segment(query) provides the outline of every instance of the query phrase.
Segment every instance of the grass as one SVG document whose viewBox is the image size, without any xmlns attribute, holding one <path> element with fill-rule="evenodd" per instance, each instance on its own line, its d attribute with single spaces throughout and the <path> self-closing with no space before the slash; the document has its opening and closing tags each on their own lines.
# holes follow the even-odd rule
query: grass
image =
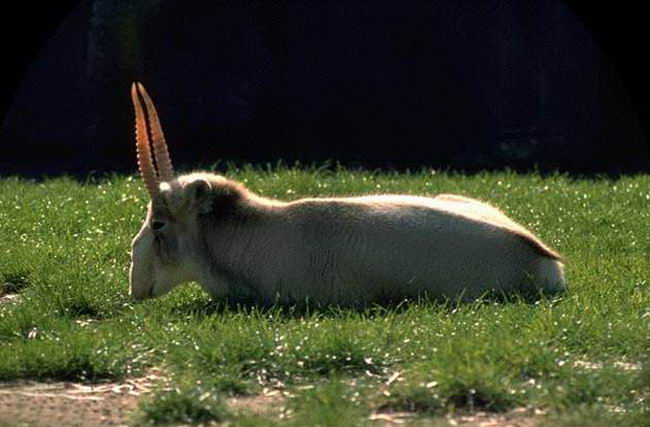
<svg viewBox="0 0 650 427">
<path fill-rule="evenodd" d="M 175 388 L 161 389 L 140 404 L 139 423 L 201 423 L 227 420 L 233 424 L 356 425 L 366 423 L 373 412 L 416 412 L 415 423 L 432 417 L 444 425 L 444 415 L 475 411 L 505 412 L 522 406 L 545 409 L 549 425 L 650 425 L 650 282 L 650 208 L 650 176 L 574 179 L 561 175 L 521 175 L 507 172 L 466 175 L 428 171 L 401 174 L 342 170 L 334 171 L 277 167 L 264 170 L 246 167 L 228 173 L 262 195 L 288 199 L 318 195 L 385 193 L 431 194 L 453 192 L 490 201 L 533 230 L 566 257 L 570 292 L 558 299 L 544 299 L 534 304 L 518 301 L 506 303 L 485 302 L 455 306 L 420 301 L 393 308 L 375 307 L 362 310 L 327 308 L 297 312 L 288 307 L 262 308 L 229 306 L 209 300 L 195 285 L 187 285 L 157 300 L 134 304 L 126 295 L 130 241 L 143 220 L 147 197 L 138 178 L 115 176 L 79 182 L 65 177 L 36 182 L 15 178 L 0 179 L 0 294 L 20 293 L 20 301 L 0 305 L 0 379 L 83 380 L 117 379 L 140 375 L 153 366 L 164 368 Z M 231 396 L 256 395 L 274 387 L 290 394 L 282 409 L 288 418 L 230 411 L 223 401 Z"/>
</svg>

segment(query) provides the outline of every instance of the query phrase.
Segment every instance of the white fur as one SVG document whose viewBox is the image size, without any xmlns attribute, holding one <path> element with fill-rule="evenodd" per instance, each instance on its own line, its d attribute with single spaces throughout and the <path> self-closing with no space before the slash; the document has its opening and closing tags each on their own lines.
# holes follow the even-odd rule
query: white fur
<svg viewBox="0 0 650 427">
<path fill-rule="evenodd" d="M 241 215 L 207 226 L 188 205 L 184 189 L 197 179 L 209 182 L 214 194 L 233 183 L 222 177 L 208 174 L 193 174 L 181 177 L 172 185 L 165 188 L 166 205 L 174 217 L 175 237 L 181 252 L 175 262 L 166 263 L 156 259 L 150 225 L 156 209 L 150 206 L 148 218 L 134 241 L 131 274 L 131 294 L 137 298 L 154 297 L 163 294 L 182 281 L 195 280 L 211 295 L 217 298 L 246 295 L 261 303 L 301 303 L 307 301 L 326 304 L 355 305 L 422 296 L 468 300 L 473 300 L 492 290 L 507 293 L 520 290 L 558 292 L 566 288 L 562 264 L 558 256 L 527 230 L 488 204 L 461 196 L 441 195 L 435 198 L 397 195 L 384 195 L 343 198 L 304 199 L 288 203 L 260 198 L 234 183 L 241 194 Z"/>
</svg>

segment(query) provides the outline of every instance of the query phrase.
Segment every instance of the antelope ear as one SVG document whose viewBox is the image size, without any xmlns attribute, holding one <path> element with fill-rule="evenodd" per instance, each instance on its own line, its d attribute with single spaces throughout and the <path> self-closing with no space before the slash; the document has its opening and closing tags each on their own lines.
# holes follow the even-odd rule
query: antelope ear
<svg viewBox="0 0 650 427">
<path fill-rule="evenodd" d="M 209 213 L 212 209 L 211 197 L 212 187 L 208 181 L 204 179 L 196 179 L 185 186 L 186 199 L 189 205 L 194 208 L 200 213 Z"/>
</svg>

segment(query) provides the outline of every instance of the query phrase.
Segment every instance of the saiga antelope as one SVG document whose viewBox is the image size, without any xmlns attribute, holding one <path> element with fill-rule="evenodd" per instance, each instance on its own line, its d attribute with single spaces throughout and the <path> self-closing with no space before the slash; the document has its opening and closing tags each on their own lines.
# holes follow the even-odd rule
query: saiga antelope
<svg viewBox="0 0 650 427">
<path fill-rule="evenodd" d="M 298 304 L 310 301 L 316 304 L 357 305 L 425 296 L 438 299 L 472 300 L 492 291 L 507 294 L 517 291 L 555 293 L 566 289 L 561 257 L 530 232 L 497 209 L 479 201 L 456 195 L 439 195 L 433 198 L 402 195 L 373 195 L 356 197 L 309 198 L 286 202 L 258 196 L 237 182 L 215 174 L 200 172 L 179 176 L 175 175 L 154 104 L 141 84 L 133 83 L 131 90 L 136 120 L 136 139 L 139 169 L 151 199 L 145 221 L 133 241 L 130 271 L 130 294 L 137 299 L 158 297 L 183 282 L 195 281 L 214 298 L 245 298 L 264 304 Z"/>
</svg>

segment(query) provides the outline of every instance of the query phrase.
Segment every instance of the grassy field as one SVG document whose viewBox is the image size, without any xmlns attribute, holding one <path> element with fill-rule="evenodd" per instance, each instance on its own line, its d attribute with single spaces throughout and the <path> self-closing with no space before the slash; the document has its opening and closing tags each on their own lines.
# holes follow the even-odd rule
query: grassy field
<svg viewBox="0 0 650 427">
<path fill-rule="evenodd" d="M 37 182 L 14 178 L 0 179 L 0 294 L 19 293 L 21 298 L 0 305 L 0 382 L 20 379 L 92 381 L 140 376 L 153 367 L 162 368 L 171 383 L 143 400 L 133 422 L 199 422 L 227 420 L 234 425 L 279 424 L 344 426 L 369 423 L 373 413 L 414 412 L 413 424 L 446 425 L 444 415 L 476 411 L 503 412 L 522 407 L 537 408 L 546 413 L 541 422 L 556 425 L 650 425 L 650 260 L 650 176 L 575 180 L 561 175 L 545 177 L 507 173 L 464 175 L 426 171 L 404 174 L 339 170 L 335 172 L 277 167 L 265 170 L 249 168 L 231 170 L 228 175 L 242 181 L 258 193 L 287 200 L 305 196 L 399 192 L 420 195 L 453 192 L 490 201 L 533 230 L 566 257 L 570 292 L 560 298 L 536 302 L 482 303 L 453 306 L 424 302 L 359 310 L 328 308 L 297 312 L 288 307 L 267 309 L 227 306 L 210 300 L 194 285 L 186 285 L 157 300 L 135 303 L 129 299 L 127 277 L 130 242 L 143 221 L 147 196 L 138 178 L 117 176 L 79 182 L 65 177 Z M 284 417 L 233 411 L 225 402 L 232 396 L 256 395 L 277 389 L 289 396 L 282 404 Z"/>
</svg>

